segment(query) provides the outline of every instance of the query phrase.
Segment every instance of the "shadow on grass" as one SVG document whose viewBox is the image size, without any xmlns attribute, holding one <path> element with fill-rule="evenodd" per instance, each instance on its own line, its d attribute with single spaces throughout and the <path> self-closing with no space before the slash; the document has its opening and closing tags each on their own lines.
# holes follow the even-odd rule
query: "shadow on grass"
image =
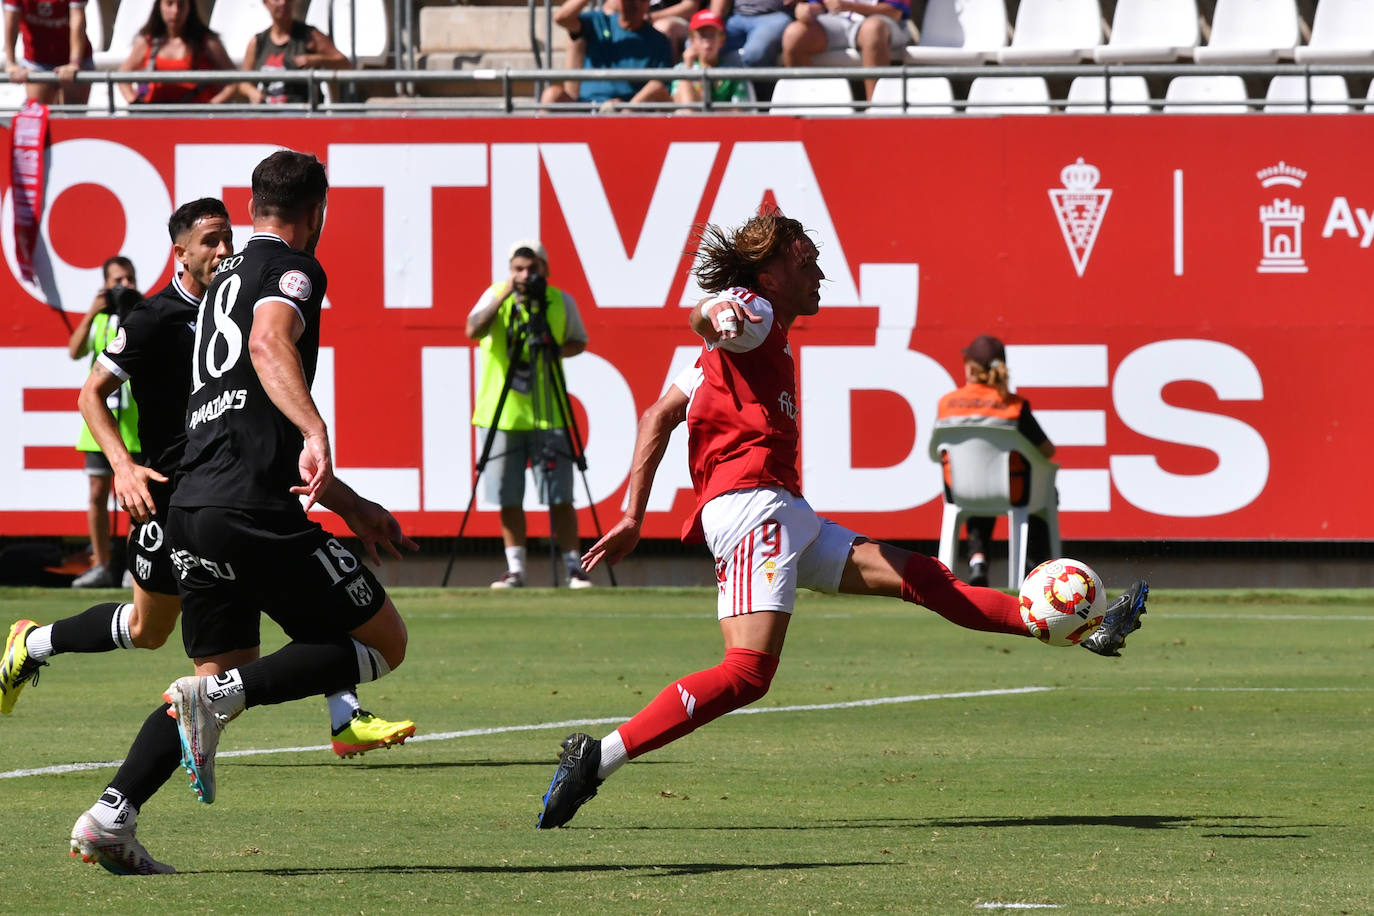
<svg viewBox="0 0 1374 916">
<path fill-rule="evenodd" d="M 1081 827 L 1086 826 L 1119 827 L 1142 830 L 1197 829 L 1223 829 L 1237 832 L 1200 834 L 1213 837 L 1286 839 L 1309 838 L 1309 833 L 1274 833 L 1301 827 L 1323 828 L 1324 824 L 1268 824 L 1259 822 L 1276 820 L 1273 816 L 1261 815 L 1043 815 L 1037 816 L 991 818 L 970 816 L 935 819 L 902 819 L 866 820 L 862 823 L 845 822 L 837 826 L 855 827 L 872 826 L 891 826 L 917 828 L 962 828 Z"/>
<path fill-rule="evenodd" d="M 536 760 L 487 759 L 481 760 L 434 761 L 410 763 L 399 759 L 385 760 L 371 758 L 360 760 L 323 759 L 315 762 L 301 761 L 296 762 L 235 759 L 225 764 L 232 767 L 285 768 L 304 768 L 400 770 L 409 769 L 421 770 L 434 769 L 499 767 L 547 767 L 551 772 L 558 764 L 557 756 Z M 673 763 L 665 761 L 637 761 L 637 765 L 660 765 Z"/>
<path fill-rule="evenodd" d="M 732 862 L 702 862 L 665 865 L 657 863 L 646 864 L 612 863 L 577 865 L 521 866 L 410 864 L 345 865 L 325 867 L 275 868 L 184 871 L 179 874 L 255 874 L 275 877 L 395 874 L 482 874 L 500 875 L 600 873 L 604 872 L 621 874 L 640 873 L 642 877 L 677 877 L 704 874 L 759 871 L 781 871 L 859 867 L 888 866 L 895 863 L 888 861 L 855 861 L 847 862 L 825 861 L 821 862 L 783 862 L 752 864 Z"/>
</svg>

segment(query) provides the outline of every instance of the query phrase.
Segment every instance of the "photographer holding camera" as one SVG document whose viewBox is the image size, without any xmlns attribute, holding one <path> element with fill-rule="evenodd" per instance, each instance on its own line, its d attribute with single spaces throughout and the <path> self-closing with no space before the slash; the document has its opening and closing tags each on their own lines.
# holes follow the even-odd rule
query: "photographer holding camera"
<svg viewBox="0 0 1374 916">
<path fill-rule="evenodd" d="M 108 259 L 103 266 L 104 285 L 95 297 L 91 307 L 74 329 L 69 341 L 69 354 L 75 360 L 90 354 L 91 362 L 107 347 L 118 340 L 120 320 L 142 297 L 137 289 L 134 267 L 128 257 L 116 256 Z M 111 565 L 111 522 L 108 504 L 114 472 L 83 420 L 76 449 L 85 454 L 85 469 L 89 482 L 87 516 L 92 552 L 92 567 L 72 581 L 75 588 L 113 587 L 117 585 Z M 122 437 L 130 453 L 137 456 L 140 451 L 138 435 L 138 412 L 127 382 L 111 397 L 109 406 L 117 419 Z"/>
<path fill-rule="evenodd" d="M 572 295 L 549 284 L 546 249 L 534 238 L 514 242 L 508 251 L 510 277 L 491 286 L 478 301 L 465 322 L 468 338 L 479 342 L 478 387 L 472 423 L 485 434 L 494 427 L 490 462 L 485 475 L 485 498 L 500 505 L 500 520 L 508 570 L 491 588 L 511 588 L 525 586 L 526 522 L 523 507 L 526 465 L 532 466 L 543 503 L 549 506 L 553 536 L 564 559 L 570 588 L 588 588 L 592 583 L 580 566 L 581 551 L 573 499 L 573 468 L 562 417 L 547 375 L 549 364 L 585 351 L 587 335 Z M 513 351 L 517 337 L 526 341 L 517 354 Z M 500 399 L 509 377 L 509 390 L 503 404 Z"/>
</svg>

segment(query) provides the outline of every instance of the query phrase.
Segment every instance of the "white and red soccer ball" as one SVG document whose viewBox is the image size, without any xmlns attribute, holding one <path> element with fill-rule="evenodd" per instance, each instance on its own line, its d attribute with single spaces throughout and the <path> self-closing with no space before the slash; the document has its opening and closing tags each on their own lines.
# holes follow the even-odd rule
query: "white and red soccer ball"
<svg viewBox="0 0 1374 916">
<path fill-rule="evenodd" d="M 1031 634 L 1046 644 L 1056 646 L 1076 645 L 1100 625 L 1108 602 L 1101 578 L 1084 562 L 1067 558 L 1045 561 L 1030 572 L 1021 585 L 1019 602 L 1022 618 Z"/>
</svg>

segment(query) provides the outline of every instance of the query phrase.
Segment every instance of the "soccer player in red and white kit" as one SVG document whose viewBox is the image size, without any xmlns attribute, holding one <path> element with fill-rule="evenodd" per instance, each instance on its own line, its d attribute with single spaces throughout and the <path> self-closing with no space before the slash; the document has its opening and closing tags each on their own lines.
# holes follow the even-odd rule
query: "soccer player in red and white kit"
<svg viewBox="0 0 1374 916">
<path fill-rule="evenodd" d="M 939 560 L 869 539 L 817 515 L 801 495 L 798 470 L 798 406 L 795 369 L 787 333 L 797 318 L 819 312 L 821 272 L 817 249 L 800 223 L 774 210 L 759 214 L 731 233 L 710 225 L 703 229 L 695 273 L 702 289 L 713 294 L 692 312 L 692 328 L 707 341 L 698 360 L 640 420 L 627 495 L 627 513 L 583 558 L 586 569 L 625 557 L 637 543 L 652 481 L 673 429 L 685 419 L 689 428 L 688 455 L 697 505 L 682 534 L 685 541 L 706 541 L 716 559 L 718 616 L 726 652 L 720 665 L 678 679 L 631 719 L 600 740 L 578 733 L 567 738 L 537 826 L 547 828 L 563 826 L 608 776 L 623 764 L 764 696 L 777 669 L 797 589 L 896 597 L 927 607 L 954 623 L 972 629 L 1029 637 L 1016 596 L 963 584 Z M 1080 644 L 1097 654 L 1116 655 L 1144 612 L 1148 587 L 1142 579 L 1111 603 L 1099 628 Z"/>
</svg>

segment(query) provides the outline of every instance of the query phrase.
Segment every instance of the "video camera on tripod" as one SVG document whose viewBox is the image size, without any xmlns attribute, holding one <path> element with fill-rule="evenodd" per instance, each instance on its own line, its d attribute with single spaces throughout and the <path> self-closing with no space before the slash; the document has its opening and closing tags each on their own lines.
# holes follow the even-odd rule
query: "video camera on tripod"
<svg viewBox="0 0 1374 916">
<path fill-rule="evenodd" d="M 539 362 L 541 357 L 558 359 L 560 348 L 548 324 L 547 279 L 539 272 L 532 272 L 525 278 L 523 291 L 516 290 L 516 302 L 519 307 L 512 311 L 512 320 L 507 339 L 510 349 L 510 388 L 520 394 L 530 394 L 534 383 L 533 364 Z"/>
</svg>

